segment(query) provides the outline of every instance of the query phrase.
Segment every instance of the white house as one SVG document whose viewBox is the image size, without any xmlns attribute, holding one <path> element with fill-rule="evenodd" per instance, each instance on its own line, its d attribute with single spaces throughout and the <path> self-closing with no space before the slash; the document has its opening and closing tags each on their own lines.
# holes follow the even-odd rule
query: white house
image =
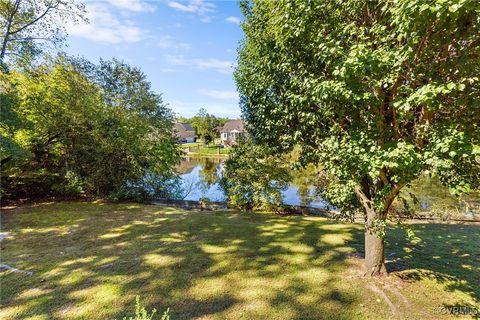
<svg viewBox="0 0 480 320">
<path fill-rule="evenodd" d="M 237 143 L 237 141 L 240 137 L 246 133 L 244 122 L 241 120 L 228 120 L 221 129 L 220 132 L 221 144 L 225 146 L 230 146 Z"/>
</svg>

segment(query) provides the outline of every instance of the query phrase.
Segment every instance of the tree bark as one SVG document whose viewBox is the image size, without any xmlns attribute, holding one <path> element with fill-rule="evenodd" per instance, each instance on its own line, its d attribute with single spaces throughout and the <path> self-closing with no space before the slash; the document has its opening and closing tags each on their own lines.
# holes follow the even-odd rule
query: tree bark
<svg viewBox="0 0 480 320">
<path fill-rule="evenodd" d="M 378 276 L 387 274 L 384 257 L 384 239 L 366 228 L 365 231 L 365 275 Z"/>
<path fill-rule="evenodd" d="M 387 271 L 385 266 L 384 251 L 384 238 L 376 232 L 371 228 L 375 221 L 379 219 L 383 220 L 378 212 L 376 212 L 371 206 L 371 202 L 370 205 L 365 207 L 366 214 L 365 231 L 365 275 L 376 276 L 386 275 Z"/>
<path fill-rule="evenodd" d="M 363 178 L 363 187 L 360 186 L 355 189 L 355 191 L 359 200 L 363 205 L 365 212 L 365 263 L 364 261 L 365 269 L 365 275 L 376 276 L 387 274 L 387 271 L 385 266 L 384 251 L 384 241 L 383 237 L 373 230 L 374 223 L 379 220 L 384 222 L 386 215 L 380 212 L 376 212 L 371 199 L 371 195 L 367 180 Z M 387 211 L 388 209 L 389 203 L 387 206 Z"/>
<path fill-rule="evenodd" d="M 7 26 L 5 34 L 3 38 L 2 45 L 0 51 L 0 62 L 4 63 L 3 62 L 4 57 L 5 57 L 7 45 L 9 35 L 11 24 L 12 21 L 10 19 L 7 23 Z"/>
</svg>

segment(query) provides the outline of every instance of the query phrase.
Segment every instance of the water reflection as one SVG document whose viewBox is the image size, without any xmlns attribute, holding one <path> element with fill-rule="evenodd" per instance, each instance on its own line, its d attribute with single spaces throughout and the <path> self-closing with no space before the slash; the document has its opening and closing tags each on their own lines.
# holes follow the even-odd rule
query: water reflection
<svg viewBox="0 0 480 320">
<path fill-rule="evenodd" d="M 220 158 L 185 158 L 178 167 L 177 170 L 180 174 L 182 181 L 182 187 L 184 190 L 184 199 L 197 201 L 201 198 L 207 198 L 211 201 L 225 201 L 225 196 L 218 183 L 221 176 L 222 168 L 224 159 Z M 315 196 L 315 194 L 311 179 L 307 174 L 295 176 L 293 182 L 287 189 L 282 192 L 284 204 L 307 206 L 318 208 L 326 208 L 328 204 L 324 201 Z"/>
<path fill-rule="evenodd" d="M 180 175 L 184 192 L 183 198 L 186 200 L 192 200 L 196 201 L 202 198 L 207 198 L 211 201 L 225 201 L 225 196 L 218 183 L 221 176 L 221 172 L 223 161 L 221 158 L 185 158 L 177 168 Z"/>
<path fill-rule="evenodd" d="M 471 217 L 480 215 L 480 196 L 477 194 L 458 198 L 450 194 L 447 189 L 434 179 L 423 178 L 412 184 L 412 187 L 404 191 L 405 193 L 410 192 L 416 195 L 419 202 L 416 206 L 417 211 L 429 212 L 433 215 L 446 215 L 458 217 L 462 216 Z M 211 201 L 225 201 L 225 196 L 222 189 L 219 186 L 219 180 L 221 177 L 224 158 L 185 158 L 177 168 L 181 177 L 185 200 L 192 200 L 196 201 L 202 198 L 207 198 Z M 308 168 L 293 174 L 293 180 L 288 189 L 282 192 L 284 204 L 294 205 L 307 206 L 318 208 L 328 208 L 328 203 L 315 195 L 315 191 L 313 186 L 319 181 L 315 181 L 314 168 Z"/>
<path fill-rule="evenodd" d="M 463 195 L 459 197 L 452 195 L 447 188 L 442 185 L 437 179 L 424 177 L 415 181 L 410 188 L 406 188 L 403 192 L 404 196 L 410 192 L 415 195 L 418 201 L 414 206 L 417 212 L 421 212 L 428 213 L 429 216 L 452 217 L 463 217 L 472 218 L 476 216 L 480 216 L 480 195 L 478 194 Z"/>
</svg>

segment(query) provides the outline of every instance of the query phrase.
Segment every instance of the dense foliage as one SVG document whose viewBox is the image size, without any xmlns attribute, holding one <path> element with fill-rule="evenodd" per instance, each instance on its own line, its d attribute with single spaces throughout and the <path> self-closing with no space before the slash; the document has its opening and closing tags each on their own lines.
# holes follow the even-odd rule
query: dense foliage
<svg viewBox="0 0 480 320">
<path fill-rule="evenodd" d="M 2 193 L 4 198 L 32 197 L 50 195 L 81 195 L 145 198 L 168 191 L 172 185 L 170 179 L 175 177 L 173 167 L 179 160 L 179 154 L 172 134 L 174 119 L 173 113 L 163 103 L 161 97 L 153 92 L 141 71 L 117 61 L 103 61 L 97 66 L 77 63 L 73 64 L 61 58 L 26 72 L 15 72 L 1 75 L 1 129 Z"/>
<path fill-rule="evenodd" d="M 255 144 L 248 139 L 233 147 L 232 152 L 224 165 L 223 175 L 220 181 L 221 186 L 227 196 L 229 204 L 235 207 L 247 210 L 266 208 L 276 210 L 282 208 L 282 196 L 281 191 L 286 189 L 291 178 L 288 161 L 281 157 L 272 156 L 265 148 Z"/>
<path fill-rule="evenodd" d="M 243 27 L 245 38 L 239 53 L 239 62 L 235 76 L 242 99 L 243 113 L 254 141 L 274 147 L 276 152 L 285 152 L 298 145 L 302 148 L 301 162 L 319 164 L 334 178 L 323 193 L 347 217 L 360 210 L 365 213 L 367 230 L 366 234 L 368 267 L 374 273 L 383 269 L 383 240 L 378 239 L 392 206 L 401 189 L 424 172 L 438 176 L 442 182 L 456 192 L 468 192 L 480 187 L 480 2 L 476 0 L 448 0 L 426 1 L 413 0 L 345 1 L 328 0 L 322 1 L 244 1 L 241 5 L 246 18 Z M 369 243 L 377 248 L 372 251 L 368 249 Z"/>
</svg>

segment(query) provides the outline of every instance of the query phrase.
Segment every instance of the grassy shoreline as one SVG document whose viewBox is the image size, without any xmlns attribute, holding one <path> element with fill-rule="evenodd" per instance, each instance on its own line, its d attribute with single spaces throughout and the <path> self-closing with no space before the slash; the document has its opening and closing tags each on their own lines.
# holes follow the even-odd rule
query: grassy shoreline
<svg viewBox="0 0 480 320">
<path fill-rule="evenodd" d="M 371 280 L 360 276 L 360 260 L 363 250 L 363 227 L 359 224 L 337 224 L 324 218 L 295 216 L 282 217 L 270 214 L 251 214 L 232 211 L 202 212 L 131 203 L 62 202 L 24 206 L 2 211 L 2 231 L 8 235 L 2 242 L 2 262 L 18 269 L 33 272 L 31 276 L 4 270 L 0 273 L 2 284 L 0 317 L 7 319 L 120 319 L 131 312 L 137 294 L 148 309 L 170 310 L 172 319 L 200 318 L 205 319 L 350 319 L 413 318 L 431 319 L 454 318 L 447 314 L 436 314 L 433 309 L 451 305 L 478 306 L 480 302 L 480 259 L 478 249 L 480 234 L 478 225 L 458 224 L 416 224 L 417 238 L 407 242 L 400 228 L 390 227 L 387 234 L 388 267 L 392 272 L 389 278 Z"/>
<path fill-rule="evenodd" d="M 219 144 L 207 146 L 203 144 L 197 143 L 186 143 L 180 145 L 181 149 L 186 151 L 187 155 L 193 155 L 213 157 L 228 157 L 231 149 L 229 148 L 225 148 L 219 145 Z"/>
</svg>

